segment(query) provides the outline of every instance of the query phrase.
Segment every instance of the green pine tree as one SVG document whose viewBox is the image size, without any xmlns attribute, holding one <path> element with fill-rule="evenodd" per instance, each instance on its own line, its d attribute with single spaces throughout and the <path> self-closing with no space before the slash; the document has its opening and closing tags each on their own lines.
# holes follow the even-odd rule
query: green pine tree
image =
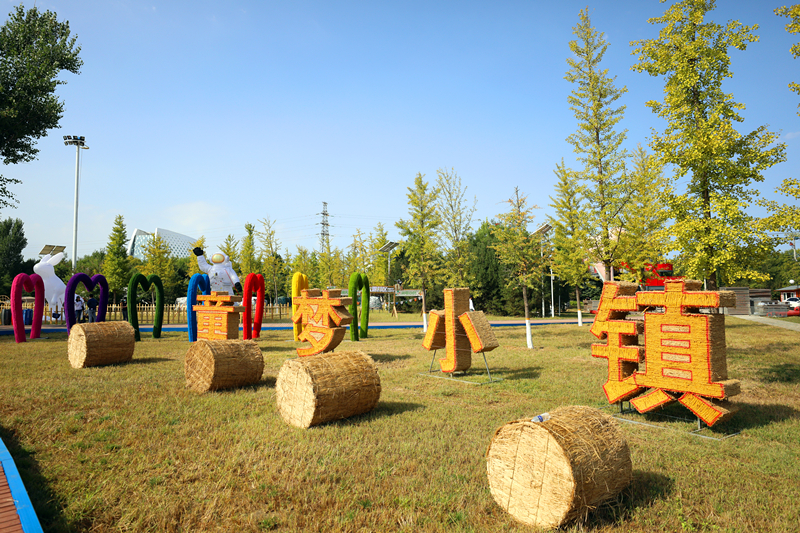
<svg viewBox="0 0 800 533">
<path fill-rule="evenodd" d="M 141 273 L 146 276 L 158 275 L 162 283 L 167 301 L 174 299 L 177 295 L 176 289 L 179 285 L 180 281 L 176 276 L 177 270 L 168 243 L 159 235 L 153 234 L 146 243 L 143 250 L 144 261 L 140 269 Z"/>
<path fill-rule="evenodd" d="M 128 259 L 127 249 L 128 239 L 125 223 L 122 215 L 117 215 L 107 244 L 105 259 L 102 266 L 102 272 L 106 279 L 113 296 L 113 303 L 116 304 L 118 298 L 123 295 L 131 276 L 131 265 Z"/>
<path fill-rule="evenodd" d="M 241 268 L 239 260 L 239 241 L 231 234 L 229 234 L 220 247 L 221 252 L 227 255 L 231 262 L 233 269 L 238 275 L 241 271 Z"/>
<path fill-rule="evenodd" d="M 503 270 L 495 249 L 496 239 L 492 231 L 495 222 L 484 221 L 475 233 L 469 236 L 469 243 L 468 252 L 470 260 L 469 266 L 471 278 L 474 280 L 470 286 L 470 292 L 474 301 L 475 308 L 491 314 L 502 314 L 504 309 L 503 290 L 505 285 L 502 274 Z"/>
<path fill-rule="evenodd" d="M 200 248 L 203 252 L 207 253 L 206 246 L 206 240 L 204 236 L 201 236 L 198 240 L 192 243 L 187 251 L 187 257 L 189 258 L 188 265 L 187 276 L 190 278 L 196 274 L 205 274 L 200 269 L 198 265 L 197 258 L 193 252 L 194 248 Z"/>
</svg>

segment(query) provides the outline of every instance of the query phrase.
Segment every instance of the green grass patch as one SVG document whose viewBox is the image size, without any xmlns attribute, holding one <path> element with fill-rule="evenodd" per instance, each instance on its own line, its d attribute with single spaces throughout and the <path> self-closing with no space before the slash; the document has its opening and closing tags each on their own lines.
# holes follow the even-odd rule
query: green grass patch
<svg viewBox="0 0 800 533">
<path fill-rule="evenodd" d="M 77 370 L 69 366 L 64 334 L 16 345 L 11 336 L 0 337 L 0 435 L 12 453 L 45 531 L 65 532 L 146 531 L 526 531 L 493 502 L 488 487 L 484 454 L 495 430 L 506 422 L 573 404 L 595 406 L 613 415 L 618 408 L 607 405 L 601 388 L 606 376 L 606 361 L 588 355 L 593 338 L 586 327 L 558 325 L 533 328 L 534 350 L 526 349 L 524 327 L 496 328 L 501 347 L 487 355 L 492 375 L 504 381 L 483 386 L 427 376 L 432 353 L 423 350 L 420 329 L 371 330 L 369 338 L 357 343 L 344 341 L 340 350 L 362 349 L 376 360 L 382 383 L 381 401 L 372 413 L 305 430 L 288 427 L 277 414 L 274 385 L 282 363 L 297 354 L 289 331 L 264 332 L 258 343 L 265 357 L 265 372 L 258 385 L 201 395 L 185 389 L 183 363 L 189 344 L 185 334 L 167 333 L 161 339 L 143 338 L 129 364 Z M 800 492 L 800 333 L 729 318 L 727 330 L 729 374 L 742 382 L 743 393 L 733 399 L 742 408 L 731 422 L 701 432 L 713 438 L 740 431 L 740 435 L 719 442 L 690 435 L 696 426 L 685 409 L 673 406 L 659 414 L 625 416 L 657 427 L 620 423 L 631 449 L 634 471 L 632 487 L 588 517 L 587 524 L 568 526 L 567 531 L 797 531 Z M 476 354 L 467 380 L 485 381 L 483 358 Z"/>
</svg>

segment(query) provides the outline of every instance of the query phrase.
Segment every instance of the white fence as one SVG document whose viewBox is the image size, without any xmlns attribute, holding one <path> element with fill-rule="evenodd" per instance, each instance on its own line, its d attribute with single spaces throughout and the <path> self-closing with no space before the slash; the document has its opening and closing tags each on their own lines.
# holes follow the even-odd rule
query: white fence
<svg viewBox="0 0 800 533">
<path fill-rule="evenodd" d="M 170 304 L 164 306 L 163 324 L 187 324 L 187 313 L 186 306 Z M 287 319 L 291 319 L 291 305 L 264 306 L 264 321 L 273 321 Z M 137 308 L 138 324 L 152 324 L 155 319 L 156 306 L 151 304 L 138 304 Z M 109 304 L 107 308 L 106 321 L 127 320 L 127 307 L 120 304 Z M 59 309 L 57 318 L 53 319 L 49 306 L 45 305 L 43 320 L 43 324 L 65 324 L 65 318 L 63 310 Z M 34 301 L 24 301 L 22 305 L 23 309 L 34 309 Z M 6 302 L 0 304 L 0 309 L 10 309 L 10 304 Z M 88 309 L 84 309 L 83 322 L 88 321 Z M 239 316 L 241 322 L 243 313 Z M 254 305 L 252 313 L 256 311 Z"/>
</svg>

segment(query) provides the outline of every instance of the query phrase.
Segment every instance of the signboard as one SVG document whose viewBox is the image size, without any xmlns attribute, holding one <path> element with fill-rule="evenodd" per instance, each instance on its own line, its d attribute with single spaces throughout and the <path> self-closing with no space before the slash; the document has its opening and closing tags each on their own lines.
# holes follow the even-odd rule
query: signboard
<svg viewBox="0 0 800 533">
<path fill-rule="evenodd" d="M 422 297 L 422 290 L 406 289 L 408 290 L 400 290 L 396 292 L 396 296 L 401 297 Z"/>
</svg>

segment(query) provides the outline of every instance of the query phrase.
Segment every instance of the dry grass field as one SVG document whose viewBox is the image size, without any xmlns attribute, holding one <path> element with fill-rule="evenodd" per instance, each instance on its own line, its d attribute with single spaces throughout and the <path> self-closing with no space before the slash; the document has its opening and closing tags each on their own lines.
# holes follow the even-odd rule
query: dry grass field
<svg viewBox="0 0 800 533">
<path fill-rule="evenodd" d="M 594 340 L 585 326 L 535 326 L 533 351 L 525 348 L 524 327 L 495 328 L 501 347 L 487 355 L 492 372 L 504 381 L 483 386 L 426 376 L 431 354 L 422 348 L 420 329 L 370 330 L 370 337 L 358 343 L 343 342 L 341 350 L 361 349 L 378 363 L 383 392 L 377 409 L 367 414 L 301 431 L 285 424 L 276 411 L 275 382 L 282 363 L 296 354 L 290 332 L 264 332 L 258 343 L 266 360 L 264 374 L 257 386 L 199 395 L 185 388 L 183 363 L 189 344 L 185 334 L 167 334 L 157 341 L 143 334 L 132 363 L 78 370 L 69 367 L 65 334 L 16 345 L 12 336 L 0 337 L 0 435 L 13 455 L 45 531 L 65 532 L 170 531 L 322 531 L 531 531 L 518 524 L 493 501 L 487 486 L 485 452 L 495 430 L 506 422 L 548 411 L 563 405 L 589 405 L 614 415 L 618 407 L 607 405 L 601 388 L 606 376 L 606 361 L 589 356 L 589 346 Z M 634 483 L 615 500 L 589 516 L 587 523 L 567 526 L 567 531 L 800 531 L 800 333 L 728 318 L 727 334 L 729 374 L 742 382 L 743 393 L 733 399 L 742 408 L 731 422 L 699 433 L 714 438 L 742 432 L 720 441 L 693 435 L 696 424 L 680 406 L 656 415 L 624 415 L 629 419 L 648 424 L 620 423 L 632 452 Z M 484 362 L 477 356 L 469 380 L 480 381 Z"/>
</svg>

